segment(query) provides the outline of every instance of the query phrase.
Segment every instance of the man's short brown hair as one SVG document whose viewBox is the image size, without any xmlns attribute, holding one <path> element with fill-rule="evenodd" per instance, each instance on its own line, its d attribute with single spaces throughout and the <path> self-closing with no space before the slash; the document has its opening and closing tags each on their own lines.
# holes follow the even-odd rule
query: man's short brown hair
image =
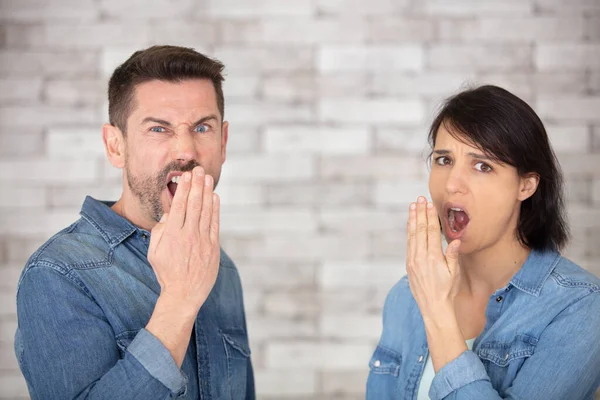
<svg viewBox="0 0 600 400">
<path fill-rule="evenodd" d="M 215 89 L 218 108 L 222 118 L 224 118 L 224 98 L 222 88 L 223 77 L 222 72 L 225 66 L 220 62 L 210 58 L 190 48 L 164 45 L 166 46 L 155 46 L 133 53 L 131 57 L 115 69 L 109 81 L 108 89 L 109 113 L 109 120 L 111 124 L 117 127 L 126 135 L 127 120 L 134 107 L 134 90 L 136 86 L 147 81 L 156 80 L 171 82 L 179 82 L 189 79 L 207 79 L 211 80 Z"/>
</svg>

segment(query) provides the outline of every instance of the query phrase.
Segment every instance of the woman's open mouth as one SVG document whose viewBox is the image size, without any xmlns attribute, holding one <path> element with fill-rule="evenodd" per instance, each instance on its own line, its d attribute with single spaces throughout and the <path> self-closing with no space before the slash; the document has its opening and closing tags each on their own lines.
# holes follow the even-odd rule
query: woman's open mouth
<svg viewBox="0 0 600 400">
<path fill-rule="evenodd" d="M 445 233 L 450 242 L 451 241 L 460 238 L 464 233 L 470 221 L 470 218 L 464 208 L 454 205 L 445 205 L 445 216 L 444 221 L 446 226 Z"/>
</svg>

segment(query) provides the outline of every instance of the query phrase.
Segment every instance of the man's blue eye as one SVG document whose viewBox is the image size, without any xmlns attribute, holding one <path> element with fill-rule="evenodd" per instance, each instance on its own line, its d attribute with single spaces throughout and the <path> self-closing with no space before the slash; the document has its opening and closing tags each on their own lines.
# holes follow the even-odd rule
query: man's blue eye
<svg viewBox="0 0 600 400">
<path fill-rule="evenodd" d="M 195 128 L 195 131 L 200 133 L 204 133 L 208 131 L 208 127 L 205 125 L 200 125 Z"/>
<path fill-rule="evenodd" d="M 154 132 L 160 133 L 165 132 L 164 128 L 160 127 L 153 127 L 152 126 L 151 131 Z"/>
</svg>

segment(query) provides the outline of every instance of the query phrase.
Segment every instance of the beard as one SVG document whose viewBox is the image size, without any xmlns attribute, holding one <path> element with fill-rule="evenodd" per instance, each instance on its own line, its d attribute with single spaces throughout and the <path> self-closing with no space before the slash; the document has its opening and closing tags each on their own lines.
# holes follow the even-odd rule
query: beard
<svg viewBox="0 0 600 400">
<path fill-rule="evenodd" d="M 138 200 L 144 213 L 158 223 L 165 211 L 161 199 L 162 192 L 166 189 L 166 180 L 169 173 L 173 171 L 179 171 L 184 172 L 191 171 L 197 166 L 201 165 L 192 159 L 184 165 L 177 161 L 173 161 L 166 166 L 155 176 L 143 175 L 135 176 L 132 174 L 127 161 L 125 167 L 128 184 L 133 194 Z M 215 181 L 215 189 L 218 182 L 218 177 L 214 177 Z"/>
</svg>

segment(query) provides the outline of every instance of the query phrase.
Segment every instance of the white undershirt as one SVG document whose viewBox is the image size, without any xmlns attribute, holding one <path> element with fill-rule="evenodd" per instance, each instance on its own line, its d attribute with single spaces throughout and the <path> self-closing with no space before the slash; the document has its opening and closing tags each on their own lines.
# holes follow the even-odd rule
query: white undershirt
<svg viewBox="0 0 600 400">
<path fill-rule="evenodd" d="M 428 355 L 426 362 L 425 368 L 419 384 L 419 388 L 417 398 L 417 400 L 429 400 L 430 398 L 428 394 L 431 385 L 435 374 L 433 364 L 431 359 Z M 472 350 L 473 345 L 475 338 L 471 339 L 465 341 L 469 350 Z"/>
</svg>

